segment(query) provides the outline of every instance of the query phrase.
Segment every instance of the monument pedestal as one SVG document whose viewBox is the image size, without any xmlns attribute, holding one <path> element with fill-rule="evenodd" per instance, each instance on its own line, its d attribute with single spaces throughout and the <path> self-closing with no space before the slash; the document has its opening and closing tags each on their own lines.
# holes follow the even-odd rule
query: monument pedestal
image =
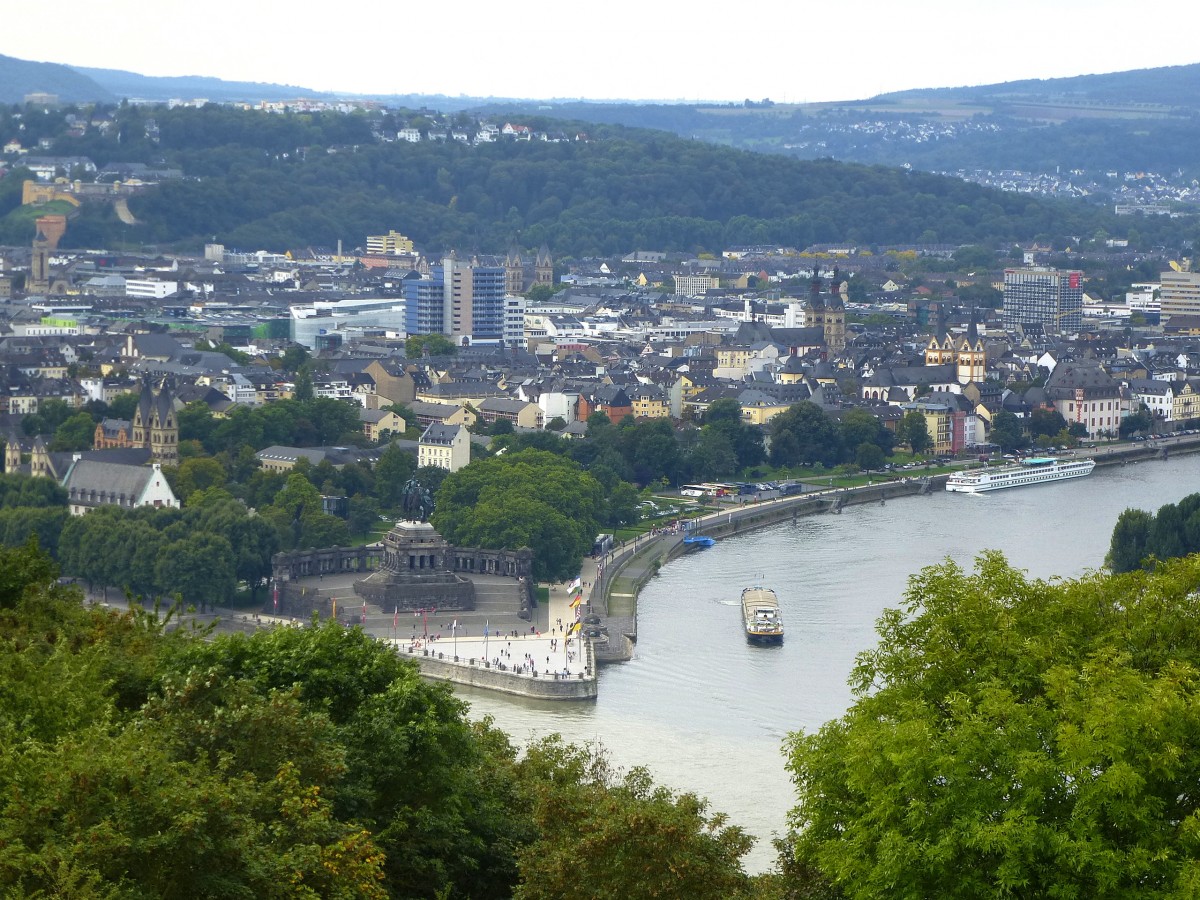
<svg viewBox="0 0 1200 900">
<path fill-rule="evenodd" d="M 387 611 L 391 609 L 413 610 L 435 608 L 442 610 L 473 610 L 475 606 L 475 590 L 472 581 L 451 571 L 449 545 L 428 522 L 403 520 L 387 533 L 383 542 L 383 561 L 379 570 L 354 584 L 355 594 Z"/>
</svg>

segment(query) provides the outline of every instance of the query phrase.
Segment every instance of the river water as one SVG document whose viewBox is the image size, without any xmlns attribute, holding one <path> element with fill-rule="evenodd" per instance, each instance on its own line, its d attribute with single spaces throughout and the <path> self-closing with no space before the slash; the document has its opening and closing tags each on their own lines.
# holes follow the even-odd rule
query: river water
<svg viewBox="0 0 1200 900">
<path fill-rule="evenodd" d="M 646 585 L 639 597 L 639 638 L 632 661 L 601 668 L 598 701 L 586 704 L 526 700 L 456 687 L 476 716 L 490 715 L 519 744 L 557 732 L 574 743 L 601 742 L 618 766 L 646 765 L 657 781 L 677 791 L 695 791 L 760 840 L 745 861 L 748 871 L 765 871 L 773 866 L 772 837 L 783 833 L 796 796 L 783 762 L 782 743 L 789 731 L 814 731 L 853 702 L 846 680 L 857 654 L 875 645 L 875 622 L 884 608 L 898 606 L 911 574 L 949 557 L 968 570 L 982 549 L 1000 549 L 1012 564 L 1037 577 L 1072 577 L 1101 566 L 1117 516 L 1129 506 L 1153 511 L 1200 489 L 1200 454 L 1099 470 L 1087 479 L 979 495 L 936 493 L 804 518 L 720 541 L 713 548 L 672 561 Z M 740 589 L 757 582 L 773 588 L 779 595 L 788 631 L 783 646 L 751 647 L 741 633 Z"/>
</svg>

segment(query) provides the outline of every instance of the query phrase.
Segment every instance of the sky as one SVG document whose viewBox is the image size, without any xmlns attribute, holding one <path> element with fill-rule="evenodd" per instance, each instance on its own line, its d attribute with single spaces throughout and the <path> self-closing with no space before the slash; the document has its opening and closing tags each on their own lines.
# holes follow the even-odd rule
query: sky
<svg viewBox="0 0 1200 900">
<path fill-rule="evenodd" d="M 724 4 L 680 4 L 651 0 L 608 0 L 598 6 L 538 0 L 456 4 L 321 4 L 267 0 L 155 0 L 56 0 L 54 4 L 11 3 L 0 22 L 0 55 L 80 66 L 127 70 L 146 75 L 206 75 L 230 80 L 278 83 L 340 93 L 400 94 L 415 93 L 548 99 L 595 99 L 810 102 L 859 99 L 890 91 L 1077 75 L 1200 62 L 1200 51 L 1192 41 L 1164 39 L 1177 28 L 1193 34 L 1196 20 L 1191 0 L 1005 0 L 1004 4 L 974 0 L 845 0 L 815 4 L 786 0 L 747 0 Z"/>
</svg>

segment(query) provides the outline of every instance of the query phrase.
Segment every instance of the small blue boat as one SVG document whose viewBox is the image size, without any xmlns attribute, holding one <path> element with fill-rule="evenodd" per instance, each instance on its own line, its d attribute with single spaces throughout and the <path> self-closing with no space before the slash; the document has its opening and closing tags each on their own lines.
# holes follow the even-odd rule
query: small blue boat
<svg viewBox="0 0 1200 900">
<path fill-rule="evenodd" d="M 684 538 L 683 543 L 691 548 L 702 549 L 712 547 L 716 542 L 712 537 L 702 536 L 689 536 Z"/>
</svg>

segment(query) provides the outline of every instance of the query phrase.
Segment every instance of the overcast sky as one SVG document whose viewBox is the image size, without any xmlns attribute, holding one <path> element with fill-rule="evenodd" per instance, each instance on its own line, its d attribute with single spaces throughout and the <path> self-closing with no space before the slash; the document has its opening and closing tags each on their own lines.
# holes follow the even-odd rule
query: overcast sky
<svg viewBox="0 0 1200 900">
<path fill-rule="evenodd" d="M 157 75 L 207 75 L 231 80 L 281 83 L 334 92 L 409 93 L 535 98 L 698 100 L 771 99 L 781 102 L 859 99 L 888 91 L 1096 73 L 1200 62 L 1194 41 L 1171 39 L 1176 32 L 1194 36 L 1197 18 L 1192 0 L 1007 0 L 1002 4 L 973 0 L 847 0 L 810 4 L 789 0 L 749 0 L 720 4 L 687 4 L 648 0 L 612 0 L 594 5 L 542 0 L 456 4 L 271 2 L 267 0 L 103 0 L 8 3 L 0 20 L 0 55 Z"/>
</svg>

